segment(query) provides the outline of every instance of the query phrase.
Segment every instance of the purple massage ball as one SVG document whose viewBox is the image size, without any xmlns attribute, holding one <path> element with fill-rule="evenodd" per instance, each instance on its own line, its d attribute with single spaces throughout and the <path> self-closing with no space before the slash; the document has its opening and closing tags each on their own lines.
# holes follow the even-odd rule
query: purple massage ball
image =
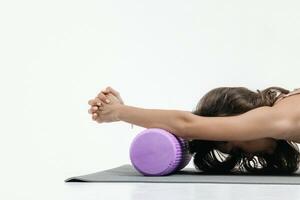
<svg viewBox="0 0 300 200">
<path fill-rule="evenodd" d="M 167 175 L 180 170 L 184 168 L 188 164 L 192 157 L 188 150 L 188 145 L 187 141 L 163 129 L 157 128 L 149 128 L 139 133 L 134 139 L 131 144 L 130 149 L 130 159 L 132 164 L 137 171 L 146 176 L 160 176 Z"/>
</svg>

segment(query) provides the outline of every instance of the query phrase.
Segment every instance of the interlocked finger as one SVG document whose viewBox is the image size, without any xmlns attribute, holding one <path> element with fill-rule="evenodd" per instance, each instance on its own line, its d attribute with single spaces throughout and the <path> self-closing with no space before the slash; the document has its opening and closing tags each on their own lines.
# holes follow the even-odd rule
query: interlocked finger
<svg viewBox="0 0 300 200">
<path fill-rule="evenodd" d="M 102 103 L 100 98 L 97 97 L 93 100 L 95 101 L 97 106 L 100 106 L 104 103 Z"/>
<path fill-rule="evenodd" d="M 95 120 L 97 119 L 98 115 L 97 113 L 93 113 L 92 115 L 92 119 Z"/>
<path fill-rule="evenodd" d="M 102 93 L 101 93 L 95 98 L 97 98 L 104 102 L 109 103 L 110 103 L 110 100 L 106 97 L 107 96 Z"/>
<path fill-rule="evenodd" d="M 97 110 L 99 112 L 103 111 L 104 110 L 103 106 L 99 106 Z"/>
<path fill-rule="evenodd" d="M 88 111 L 89 114 L 91 114 L 98 111 L 99 107 L 100 106 L 92 106 Z"/>
</svg>

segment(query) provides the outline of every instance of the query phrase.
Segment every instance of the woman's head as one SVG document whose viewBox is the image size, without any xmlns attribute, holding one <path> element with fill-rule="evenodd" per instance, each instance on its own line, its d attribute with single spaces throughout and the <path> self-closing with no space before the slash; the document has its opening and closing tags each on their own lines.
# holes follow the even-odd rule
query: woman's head
<svg viewBox="0 0 300 200">
<path fill-rule="evenodd" d="M 194 153 L 194 165 L 200 170 L 217 173 L 218 172 L 225 172 L 234 171 L 235 166 L 237 165 L 241 171 L 246 171 L 255 173 L 291 173 L 297 170 L 300 158 L 297 144 L 290 143 L 284 140 L 276 140 L 272 138 L 261 138 L 261 139 L 249 141 L 221 141 L 193 140 L 189 141 L 189 145 L 191 153 Z M 232 116 L 241 114 L 261 106 L 272 106 L 279 97 L 280 94 L 286 94 L 291 91 L 278 87 L 270 87 L 260 91 L 254 92 L 244 87 L 220 87 L 211 90 L 201 98 L 192 114 L 203 116 Z M 220 158 L 224 157 L 224 154 L 227 155 L 227 159 L 219 161 Z M 255 163 L 255 166 L 251 165 L 251 161 Z M 215 153 L 218 153 L 219 159 L 217 158 Z"/>
<path fill-rule="evenodd" d="M 270 154 L 274 153 L 275 150 L 277 146 L 277 140 L 272 138 L 263 138 L 259 139 L 246 141 L 229 141 L 223 142 L 225 141 L 218 142 L 220 141 L 215 141 L 216 149 L 224 153 L 228 154 L 233 151 L 239 149 L 245 153 L 248 157 L 252 157 L 254 153 L 266 153 Z"/>
</svg>

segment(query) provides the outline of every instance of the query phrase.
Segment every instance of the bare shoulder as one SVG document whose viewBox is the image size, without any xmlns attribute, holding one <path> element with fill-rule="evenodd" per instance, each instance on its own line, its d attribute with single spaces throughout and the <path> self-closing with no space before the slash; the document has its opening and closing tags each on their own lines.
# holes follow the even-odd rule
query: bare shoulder
<svg viewBox="0 0 300 200">
<path fill-rule="evenodd" d="M 290 122 L 291 126 L 291 127 L 289 134 L 285 137 L 280 139 L 284 139 L 292 141 L 298 143 L 300 143 L 300 95 L 292 95 L 294 96 L 287 97 L 283 99 L 274 105 L 272 108 L 283 117 L 286 121 Z"/>
</svg>

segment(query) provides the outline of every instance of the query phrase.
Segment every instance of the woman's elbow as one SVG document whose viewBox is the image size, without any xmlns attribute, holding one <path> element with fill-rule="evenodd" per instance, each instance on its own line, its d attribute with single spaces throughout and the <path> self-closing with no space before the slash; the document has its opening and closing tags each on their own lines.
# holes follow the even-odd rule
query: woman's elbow
<svg viewBox="0 0 300 200">
<path fill-rule="evenodd" d="M 183 112 L 179 119 L 177 123 L 176 122 L 177 126 L 176 129 L 173 131 L 175 131 L 175 135 L 184 139 L 193 139 L 193 137 L 190 133 L 189 135 L 189 127 L 191 120 L 191 116 L 189 115 L 194 115 L 189 112 L 185 111 L 187 112 Z"/>
</svg>

